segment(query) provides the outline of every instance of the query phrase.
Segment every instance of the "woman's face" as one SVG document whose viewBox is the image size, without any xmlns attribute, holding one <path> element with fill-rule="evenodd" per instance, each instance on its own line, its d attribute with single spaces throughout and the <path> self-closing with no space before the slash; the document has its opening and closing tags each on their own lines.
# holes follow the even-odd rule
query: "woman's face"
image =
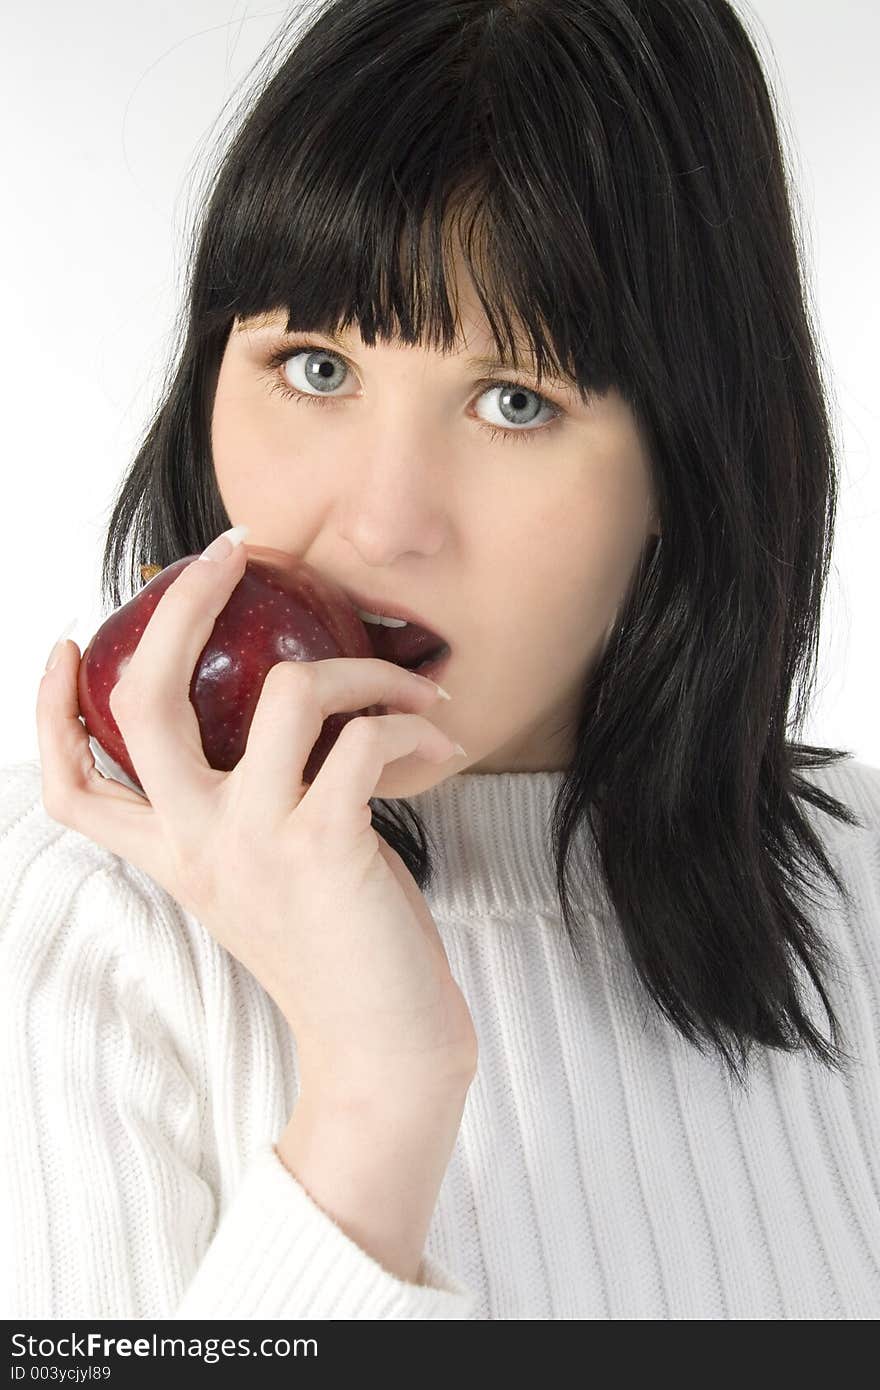
<svg viewBox="0 0 880 1390">
<path fill-rule="evenodd" d="M 489 773 L 564 769 L 573 753 L 573 730 L 581 692 L 598 658 L 647 538 L 657 530 L 647 462 L 631 412 L 616 392 L 586 407 L 572 388 L 545 381 L 540 397 L 531 379 L 503 368 L 472 367 L 467 357 L 492 354 L 491 335 L 476 294 L 461 267 L 457 283 L 468 287 L 458 309 L 465 336 L 453 355 L 395 343 L 367 348 L 355 328 L 339 346 L 320 333 L 284 335 L 285 316 L 234 323 L 221 366 L 212 421 L 212 444 L 218 487 L 231 522 L 250 526 L 248 542 L 294 553 L 342 587 L 386 600 L 386 613 L 398 602 L 419 614 L 452 648 L 441 681 L 454 699 L 437 703 L 427 716 L 468 751 L 444 768 L 411 755 L 389 764 L 373 794 L 387 798 L 412 796 L 461 771 Z M 310 398 L 300 403 L 270 389 L 274 382 Z M 281 346 L 291 353 L 280 370 L 266 365 Z M 526 385 L 525 394 L 512 394 L 492 380 Z"/>
</svg>

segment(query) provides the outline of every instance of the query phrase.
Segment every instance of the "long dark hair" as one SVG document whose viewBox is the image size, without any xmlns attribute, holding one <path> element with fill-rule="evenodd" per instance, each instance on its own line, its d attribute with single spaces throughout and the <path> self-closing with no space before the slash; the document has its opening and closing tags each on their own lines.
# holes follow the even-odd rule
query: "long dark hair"
<svg viewBox="0 0 880 1390">
<path fill-rule="evenodd" d="M 340 330 L 356 322 L 368 346 L 379 338 L 454 350 L 457 324 L 447 293 L 453 232 L 458 237 L 499 351 L 518 367 L 518 338 L 524 332 L 538 368 L 568 375 L 586 400 L 616 387 L 633 410 L 651 455 L 662 540 L 652 535 L 607 644 L 582 695 L 574 756 L 558 792 L 552 823 L 561 914 L 574 962 L 583 963 L 584 928 L 571 879 L 593 864 L 637 976 L 666 1018 L 702 1053 L 708 1041 L 743 1086 L 753 1043 L 790 1052 L 804 1046 L 832 1070 L 850 1061 L 822 975 L 835 959 L 805 912 L 816 866 L 849 897 L 798 799 L 849 825 L 861 824 L 848 807 L 797 773 L 853 754 L 788 740 L 802 725 L 815 681 L 820 611 L 830 560 L 837 491 L 836 454 L 773 105 L 753 40 L 725 0 L 326 0 L 296 11 L 278 69 L 265 78 L 217 162 L 192 244 L 182 341 L 147 434 L 113 505 L 102 568 L 104 600 L 116 608 L 139 589 L 141 563 L 169 564 L 231 525 L 215 484 L 210 425 L 219 367 L 233 320 L 285 309 L 288 329 Z M 424 826 L 407 802 L 373 801 L 374 825 L 425 889 L 432 880 L 432 858 Z M 805 1013 L 795 971 L 801 965 L 817 989 L 832 1026 L 828 1044 Z"/>
</svg>

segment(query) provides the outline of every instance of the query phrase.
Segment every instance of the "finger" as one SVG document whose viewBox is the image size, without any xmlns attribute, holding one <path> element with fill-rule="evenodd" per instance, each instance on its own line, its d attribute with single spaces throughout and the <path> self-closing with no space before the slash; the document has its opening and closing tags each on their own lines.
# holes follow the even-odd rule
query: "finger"
<svg viewBox="0 0 880 1390">
<path fill-rule="evenodd" d="M 218 561 L 196 559 L 185 567 L 162 594 L 145 627 L 123 676 L 110 694 L 110 705 L 140 782 L 155 809 L 170 825 L 192 827 L 204 816 L 207 799 L 225 779 L 225 773 L 211 768 L 205 758 L 197 714 L 189 696 L 194 671 L 218 618 L 246 569 L 247 549 L 239 543 L 227 557 Z"/>
<path fill-rule="evenodd" d="M 381 703 L 416 712 L 424 711 L 436 705 L 439 694 L 436 684 L 380 658 L 327 658 L 311 662 L 280 661 L 267 672 L 249 730 L 244 756 L 228 775 L 227 794 L 248 809 L 249 817 L 266 816 L 268 824 L 279 825 L 301 800 L 303 771 L 328 715 L 363 710 Z"/>
<path fill-rule="evenodd" d="M 145 829 L 155 813 L 141 796 L 116 781 L 104 778 L 96 767 L 89 743 L 89 734 L 79 717 L 77 678 L 81 654 L 76 643 L 69 639 L 63 644 L 57 664 L 42 677 L 37 696 L 36 719 L 41 768 L 43 805 L 48 815 L 61 823 L 79 831 L 111 851 L 137 863 L 143 850 Z"/>
<path fill-rule="evenodd" d="M 421 714 L 394 714 L 374 717 L 357 717 L 346 725 L 299 805 L 290 815 L 298 823 L 307 822 L 315 832 L 360 833 L 371 825 L 372 811 L 369 805 L 387 763 L 414 753 L 431 762 L 443 763 L 453 755 L 458 757 L 453 740 Z"/>
</svg>

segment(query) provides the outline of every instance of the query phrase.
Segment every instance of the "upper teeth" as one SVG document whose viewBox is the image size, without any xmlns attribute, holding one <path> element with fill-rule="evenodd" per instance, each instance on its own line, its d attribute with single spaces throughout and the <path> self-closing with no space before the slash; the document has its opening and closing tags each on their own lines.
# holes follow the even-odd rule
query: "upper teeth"
<svg viewBox="0 0 880 1390">
<path fill-rule="evenodd" d="M 368 612 L 364 610 L 357 609 L 359 617 L 364 621 L 374 624 L 397 628 L 409 625 L 404 620 L 400 620 Z"/>
</svg>

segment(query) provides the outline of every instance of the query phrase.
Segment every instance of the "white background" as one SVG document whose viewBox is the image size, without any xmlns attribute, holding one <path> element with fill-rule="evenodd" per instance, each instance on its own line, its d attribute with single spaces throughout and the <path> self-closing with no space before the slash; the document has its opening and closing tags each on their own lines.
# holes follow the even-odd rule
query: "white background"
<svg viewBox="0 0 880 1390">
<path fill-rule="evenodd" d="M 214 138 L 250 85 L 252 67 L 291 7 L 257 9 L 248 1 L 177 0 L 173 3 L 50 2 L 5 8 L 1 60 L 3 218 L 1 228 L 5 328 L 1 340 L 5 443 L 0 482 L 3 521 L 2 606 L 3 667 L 0 765 L 39 757 L 33 706 L 48 650 L 69 621 L 81 651 L 105 616 L 100 604 L 99 567 L 112 496 L 139 443 L 158 394 L 172 340 L 193 198 Z M 880 301 L 877 255 L 878 197 L 876 53 L 880 44 L 880 7 L 853 0 L 754 0 L 746 10 L 781 106 L 808 246 L 807 274 L 834 393 L 832 407 L 843 448 L 839 519 L 826 606 L 817 697 L 803 736 L 809 741 L 853 750 L 855 757 L 879 767 L 877 616 L 880 545 L 877 378 Z"/>
</svg>

